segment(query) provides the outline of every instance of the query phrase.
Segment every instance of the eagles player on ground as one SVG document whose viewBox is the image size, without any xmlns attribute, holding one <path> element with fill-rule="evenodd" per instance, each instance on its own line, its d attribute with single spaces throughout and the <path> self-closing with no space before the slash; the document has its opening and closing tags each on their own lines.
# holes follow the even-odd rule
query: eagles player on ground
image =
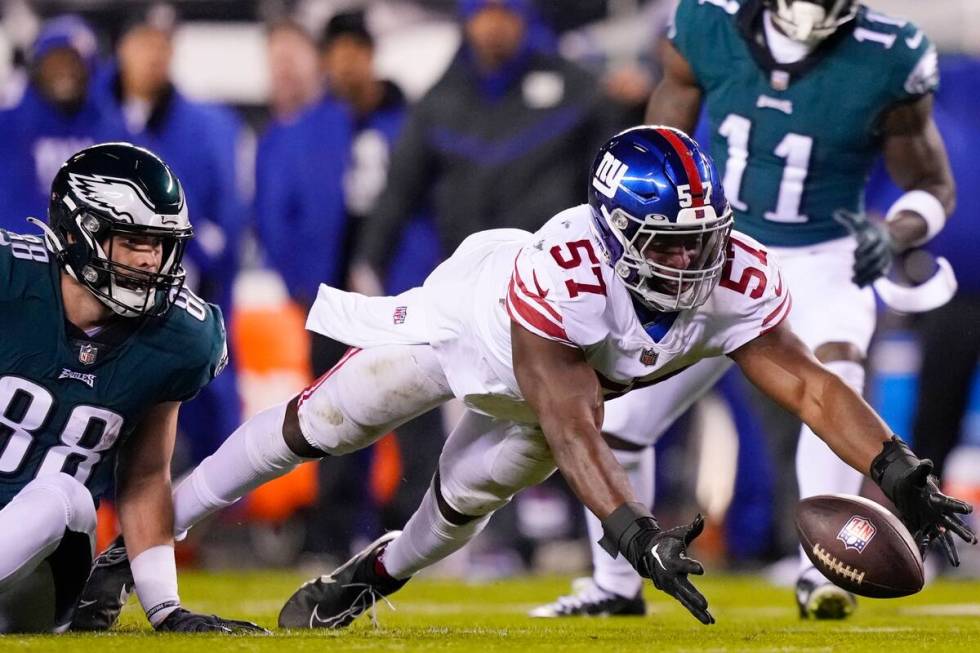
<svg viewBox="0 0 980 653">
<path fill-rule="evenodd" d="M 664 79 L 652 95 L 646 119 L 692 131 L 704 105 L 711 125 L 711 152 L 722 173 L 724 189 L 736 216 L 736 227 L 769 247 L 777 255 L 794 298 L 792 328 L 828 368 L 860 393 L 864 385 L 864 359 L 875 325 L 875 303 L 869 284 L 886 271 L 895 253 L 934 237 L 954 207 L 954 185 L 944 146 L 931 116 L 932 92 L 938 83 L 937 54 L 923 32 L 907 22 L 878 14 L 852 0 L 681 0 L 664 57 Z M 642 500 L 652 502 L 653 452 L 650 446 L 678 413 L 650 410 L 654 398 L 676 397 L 683 406 L 690 395 L 703 393 L 730 365 L 723 359 L 710 359 L 656 388 L 638 392 L 608 404 L 603 429 Z M 594 576 L 573 594 L 531 612 L 548 617 L 590 614 L 645 614 L 640 578 L 622 559 L 612 560 L 593 544 Z M 801 496 L 838 492 L 858 494 L 862 476 L 844 464 L 804 424 L 798 447 L 797 468 Z M 801 617 L 844 618 L 854 610 L 855 598 L 827 581 L 802 554 L 796 594 Z M 882 153 L 891 176 L 907 193 L 892 206 L 883 225 L 862 217 L 864 186 L 873 160 Z M 586 513 L 594 541 L 600 532 L 598 521 Z"/>
<path fill-rule="evenodd" d="M 180 606 L 175 572 L 170 464 L 180 403 L 192 397 L 220 371 L 226 357 L 224 328 L 219 310 L 183 289 L 182 257 L 192 231 L 181 186 L 168 167 L 152 153 L 125 143 L 107 143 L 81 150 L 61 167 L 52 183 L 48 225 L 32 219 L 44 232 L 43 238 L 0 230 L 0 312 L 4 331 L 0 343 L 0 632 L 63 632 L 69 625 L 92 562 L 97 499 L 106 492 L 115 471 L 117 509 L 130 554 L 136 593 L 156 630 L 225 632 L 262 630 L 253 624 L 192 613 Z"/>
</svg>

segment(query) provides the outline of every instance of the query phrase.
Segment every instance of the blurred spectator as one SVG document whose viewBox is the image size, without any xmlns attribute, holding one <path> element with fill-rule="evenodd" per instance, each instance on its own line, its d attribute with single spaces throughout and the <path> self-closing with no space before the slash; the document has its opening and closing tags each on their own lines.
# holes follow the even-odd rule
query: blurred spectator
<svg viewBox="0 0 980 653">
<path fill-rule="evenodd" d="M 238 251 L 244 215 L 236 180 L 236 148 L 241 129 L 238 118 L 227 108 L 190 101 L 175 88 L 170 77 L 174 16 L 169 7 L 158 5 L 124 28 L 117 46 L 117 66 L 107 77 L 101 90 L 106 102 L 126 125 L 131 142 L 149 148 L 163 158 L 182 180 L 196 236 L 188 247 L 184 265 L 188 272 L 188 287 L 203 298 L 220 306 L 227 322 L 231 317 L 231 290 L 238 268 Z M 237 391 L 233 360 L 220 376 L 181 410 L 180 430 L 187 437 L 194 459 L 199 460 L 211 453 L 240 422 L 240 403 Z"/>
<path fill-rule="evenodd" d="M 470 233 L 496 227 L 515 227 L 534 230 L 563 208 L 584 198 L 583 180 L 596 147 L 613 129 L 602 112 L 603 104 L 596 80 L 576 66 L 551 53 L 527 27 L 536 23 L 531 0 L 461 0 L 458 7 L 464 28 L 464 42 L 446 73 L 415 107 L 393 153 L 388 183 L 360 241 L 352 282 L 363 292 L 378 287 L 371 275 L 386 273 L 408 215 L 431 200 L 443 252 L 451 252 Z"/>
<path fill-rule="evenodd" d="M 61 164 L 78 150 L 101 141 L 123 140 L 125 135 L 121 122 L 97 102 L 91 88 L 96 66 L 96 38 L 87 25 L 77 16 L 63 16 L 46 22 L 37 38 L 30 56 L 30 82 L 19 102 L 13 108 L 0 112 L 0 158 L 4 163 L 4 171 L 0 178 L 0 227 L 24 232 L 26 216 L 46 217 L 50 184 Z"/>
<path fill-rule="evenodd" d="M 296 119 L 300 113 L 313 104 L 321 94 L 322 86 L 316 44 L 308 32 L 299 24 L 285 19 L 273 25 L 269 30 L 267 36 L 267 49 L 270 87 L 269 107 L 274 123 L 289 123 Z"/>
<path fill-rule="evenodd" d="M 943 307 L 920 316 L 917 323 L 921 339 L 921 367 L 913 435 L 916 451 L 923 457 L 932 459 L 938 472 L 942 472 L 948 454 L 959 441 L 971 387 L 980 354 L 980 263 L 976 245 L 980 236 L 980 207 L 968 199 L 971 190 L 980 186 L 980 162 L 975 155 L 980 148 L 980 119 L 972 105 L 980 93 L 980 58 L 945 55 L 940 58 L 941 85 L 937 94 L 933 114 L 945 143 L 961 200 L 942 231 L 925 246 L 932 254 L 947 257 L 956 273 L 960 287 L 953 299 Z M 883 166 L 879 165 L 869 183 L 867 193 L 868 208 L 883 213 L 901 193 L 889 180 Z"/>
</svg>

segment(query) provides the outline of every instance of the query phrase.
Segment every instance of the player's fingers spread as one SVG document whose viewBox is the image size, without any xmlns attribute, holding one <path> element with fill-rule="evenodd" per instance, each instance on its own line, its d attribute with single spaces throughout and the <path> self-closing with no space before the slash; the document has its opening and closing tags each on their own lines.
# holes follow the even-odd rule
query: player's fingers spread
<svg viewBox="0 0 980 653">
<path fill-rule="evenodd" d="M 702 565 L 699 561 L 683 556 L 679 559 L 679 569 L 680 573 L 694 575 L 704 575 L 704 569 Z"/>
<path fill-rule="evenodd" d="M 938 538 L 942 546 L 947 559 L 953 567 L 958 567 L 960 563 L 958 554 L 953 539 L 948 531 L 943 531 L 939 538 Z"/>
<path fill-rule="evenodd" d="M 684 541 L 685 545 L 688 545 L 702 533 L 704 528 L 704 519 L 702 515 L 698 514 L 690 525 L 686 534 L 685 533 Z"/>
<path fill-rule="evenodd" d="M 963 514 L 970 514 L 972 511 L 972 507 L 970 504 L 955 498 L 942 494 L 935 494 L 930 497 L 930 502 L 940 507 L 945 510 Z"/>
<path fill-rule="evenodd" d="M 703 610 L 707 608 L 708 603 L 706 598 L 696 589 L 690 581 L 685 578 L 678 578 L 675 585 L 675 596 L 683 597 L 685 601 L 696 608 Z"/>
<path fill-rule="evenodd" d="M 947 530 L 951 531 L 965 541 L 971 544 L 975 544 L 977 540 L 975 533 L 960 519 L 954 515 L 949 515 L 944 518 L 944 522 Z"/>
</svg>

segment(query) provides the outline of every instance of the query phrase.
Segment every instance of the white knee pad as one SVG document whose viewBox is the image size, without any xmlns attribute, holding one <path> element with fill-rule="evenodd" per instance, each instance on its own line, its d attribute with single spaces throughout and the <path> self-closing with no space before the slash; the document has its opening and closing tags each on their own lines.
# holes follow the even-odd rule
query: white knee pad
<svg viewBox="0 0 980 653">
<path fill-rule="evenodd" d="M 860 394 L 863 393 L 866 375 L 864 366 L 860 363 L 848 360 L 837 360 L 824 363 L 824 366 L 844 381 L 850 387 Z"/>
<path fill-rule="evenodd" d="M 60 472 L 55 474 L 46 475 L 36 479 L 27 484 L 18 496 L 32 495 L 37 496 L 41 493 L 47 494 L 51 499 L 59 502 L 64 511 L 64 527 L 71 531 L 94 536 L 97 522 L 96 510 L 91 493 L 83 484 L 70 475 Z"/>
</svg>

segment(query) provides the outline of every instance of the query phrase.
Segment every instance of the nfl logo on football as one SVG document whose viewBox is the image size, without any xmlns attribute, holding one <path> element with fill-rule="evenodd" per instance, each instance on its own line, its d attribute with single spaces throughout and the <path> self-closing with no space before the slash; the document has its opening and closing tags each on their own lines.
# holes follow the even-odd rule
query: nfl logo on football
<svg viewBox="0 0 980 653">
<path fill-rule="evenodd" d="M 843 543 L 846 549 L 854 549 L 860 553 L 864 550 L 876 533 L 876 528 L 871 522 L 864 518 L 857 516 L 852 516 L 845 524 L 837 535 L 837 539 Z"/>
<path fill-rule="evenodd" d="M 98 351 L 96 347 L 90 344 L 84 344 L 80 346 L 78 357 L 78 360 L 85 365 L 92 365 L 96 360 Z"/>
</svg>

